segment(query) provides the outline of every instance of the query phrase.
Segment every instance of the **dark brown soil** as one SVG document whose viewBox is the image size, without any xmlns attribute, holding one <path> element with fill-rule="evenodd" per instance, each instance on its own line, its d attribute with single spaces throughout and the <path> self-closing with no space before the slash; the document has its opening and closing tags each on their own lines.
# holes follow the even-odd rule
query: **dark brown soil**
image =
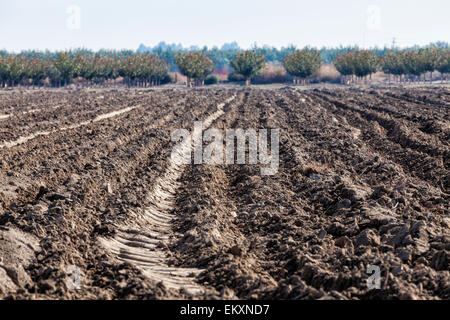
<svg viewBox="0 0 450 320">
<path fill-rule="evenodd" d="M 220 299 L 450 299 L 449 253 L 450 249 L 450 90 L 445 87 L 413 88 L 277 90 L 227 89 L 100 90 L 96 92 L 60 90 L 10 91 L 0 93 L 0 115 L 10 115 L 0 120 L 0 145 L 40 132 L 49 131 L 16 145 L 0 147 L 0 298 L 29 299 Z M 259 165 L 187 165 L 182 167 L 171 206 L 165 209 L 176 218 L 169 221 L 171 231 L 152 250 L 165 255 L 164 263 L 168 268 L 201 269 L 194 279 L 201 291 L 193 293 L 183 289 L 182 280 L 178 290 L 148 276 L 142 266 L 100 244 L 100 239 L 112 239 L 125 224 L 130 234 L 134 229 L 152 231 L 151 221 L 143 225 L 146 208 L 154 203 L 155 185 L 168 169 L 172 150 L 171 133 L 178 128 L 192 129 L 194 121 L 207 119 L 225 101 L 223 113 L 210 126 L 218 129 L 243 128 L 277 128 L 281 130 L 279 172 L 272 176 L 261 176 Z M 381 269 L 381 290 L 368 289 L 366 269 L 373 264 Z M 74 290 L 67 285 L 73 265 L 80 271 L 80 288 Z M 97 122 L 98 116 L 128 108 L 136 107 Z M 147 242 L 135 236 L 133 244 Z"/>
</svg>

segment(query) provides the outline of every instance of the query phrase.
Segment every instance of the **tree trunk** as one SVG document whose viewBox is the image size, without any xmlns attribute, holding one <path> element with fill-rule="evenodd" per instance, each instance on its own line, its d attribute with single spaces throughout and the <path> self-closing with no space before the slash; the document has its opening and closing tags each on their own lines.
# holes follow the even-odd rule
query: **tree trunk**
<svg viewBox="0 0 450 320">
<path fill-rule="evenodd" d="M 245 85 L 248 86 L 252 85 L 251 84 L 251 80 L 248 76 L 246 79 Z"/>
</svg>

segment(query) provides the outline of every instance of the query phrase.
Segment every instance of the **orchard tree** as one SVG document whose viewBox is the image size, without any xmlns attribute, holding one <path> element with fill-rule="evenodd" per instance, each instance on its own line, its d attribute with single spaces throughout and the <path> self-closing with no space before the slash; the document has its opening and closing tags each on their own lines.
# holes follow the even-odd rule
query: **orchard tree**
<svg viewBox="0 0 450 320">
<path fill-rule="evenodd" d="M 73 76 L 77 78 L 78 77 L 80 77 L 89 82 L 92 80 L 95 72 L 92 57 L 82 53 L 77 53 L 79 54 L 76 54 L 73 60 Z"/>
<path fill-rule="evenodd" d="M 46 66 L 44 60 L 37 58 L 33 58 L 29 60 L 28 59 L 27 65 L 28 63 L 27 69 L 26 67 L 28 76 L 31 80 L 34 88 L 34 86 L 42 84 L 42 82 L 46 77 Z"/>
<path fill-rule="evenodd" d="M 406 70 L 406 73 L 410 75 L 410 76 L 419 77 L 425 72 L 425 65 L 424 58 L 425 58 L 423 54 L 418 52 L 419 51 L 408 51 L 404 54 L 403 59 Z"/>
<path fill-rule="evenodd" d="M 356 50 L 353 54 L 353 58 L 354 70 L 356 77 L 363 78 L 369 75 L 370 76 L 377 71 L 380 61 L 379 57 L 369 50 Z"/>
<path fill-rule="evenodd" d="M 134 74 L 135 64 L 136 64 L 134 55 L 124 56 L 126 55 L 121 55 L 119 59 L 119 75 L 124 79 L 128 86 L 130 88 L 131 84 Z"/>
<path fill-rule="evenodd" d="M 169 78 L 168 71 L 168 67 L 165 61 L 154 55 L 147 53 L 144 54 L 135 54 L 120 57 L 117 66 L 118 67 L 113 67 L 113 62 L 109 60 L 104 62 L 107 67 L 108 72 L 117 73 L 126 80 L 128 86 L 135 84 L 146 87 L 148 85 L 159 85 L 162 79 L 166 79 Z M 117 68 L 117 71 L 114 70 Z"/>
<path fill-rule="evenodd" d="M 156 85 L 170 81 L 169 68 L 164 59 L 150 53 L 138 54 L 130 52 L 105 52 L 94 54 L 88 51 L 76 51 L 73 57 L 71 52 L 58 52 L 55 57 L 49 55 L 39 55 L 34 53 L 18 55 L 0 55 L 0 86 L 14 86 L 18 84 L 25 84 L 42 85 L 44 79 L 49 79 L 52 86 L 59 86 L 69 84 L 75 78 L 82 78 L 89 83 L 103 84 L 120 76 L 124 77 L 129 86 L 137 84 L 141 86 Z M 213 70 L 204 63 L 195 70 L 195 77 L 205 77 L 202 72 L 207 74 Z"/>
<path fill-rule="evenodd" d="M 4 55 L 0 55 L 0 88 L 7 86 L 7 82 L 9 79 L 9 65 L 8 65 L 6 57 Z"/>
<path fill-rule="evenodd" d="M 294 84 L 296 84 L 300 81 L 297 78 L 305 79 L 317 72 L 321 65 L 321 60 L 320 51 L 313 49 L 306 49 L 296 51 L 287 56 L 283 61 L 283 64 L 287 72 L 294 77 Z"/>
<path fill-rule="evenodd" d="M 169 77 L 168 74 L 168 66 L 166 63 L 166 61 L 153 54 L 146 53 L 140 56 L 139 65 L 139 73 L 138 78 L 140 83 L 145 87 L 149 85 L 153 86 L 160 84 L 162 79 Z"/>
<path fill-rule="evenodd" d="M 61 80 L 63 81 L 63 85 L 70 84 L 74 74 L 73 67 L 73 60 L 72 55 L 68 52 L 59 52 L 55 61 L 54 62 L 55 66 L 58 70 L 60 74 Z"/>
<path fill-rule="evenodd" d="M 110 79 L 116 79 L 118 75 L 118 69 L 117 60 L 111 57 L 104 56 L 97 54 L 92 59 L 92 73 L 93 71 L 92 78 L 97 82 L 103 84 Z"/>
<path fill-rule="evenodd" d="M 204 84 L 204 80 L 209 74 L 213 72 L 215 65 L 213 61 L 210 58 L 199 51 L 195 51 L 197 52 L 179 53 L 176 54 L 176 63 L 181 73 L 187 77 L 187 86 L 190 87 L 191 85 L 191 79 L 195 79 L 195 85 Z"/>
<path fill-rule="evenodd" d="M 45 65 L 45 70 L 46 76 L 50 81 L 51 86 L 55 87 L 61 85 L 61 74 L 57 67 L 55 65 L 55 60 L 53 59 L 48 59 L 46 64 Z"/>
<path fill-rule="evenodd" d="M 355 72 L 353 60 L 353 55 L 352 51 L 347 53 L 337 55 L 333 63 L 336 68 L 341 75 L 341 83 L 350 83 L 348 78 L 350 75 L 352 79 Z"/>
<path fill-rule="evenodd" d="M 104 75 L 106 79 L 111 79 L 115 81 L 118 78 L 119 74 L 119 65 L 118 60 L 116 55 L 111 55 L 113 56 L 107 56 L 105 57 L 104 66 Z"/>
<path fill-rule="evenodd" d="M 441 74 L 441 80 L 442 80 L 446 79 L 446 75 L 450 73 L 450 50 L 448 49 L 444 50 L 443 48 L 441 51 L 440 49 L 439 61 L 437 69 Z"/>
<path fill-rule="evenodd" d="M 423 70 L 426 74 L 426 72 L 430 72 L 430 83 L 432 80 L 432 73 L 438 69 L 440 61 L 440 54 L 439 50 L 435 47 L 431 47 L 424 49 L 420 50 L 419 54 L 423 55 L 424 70 Z M 426 80 L 425 75 L 424 76 L 424 80 Z"/>
<path fill-rule="evenodd" d="M 249 51 L 239 52 L 235 55 L 234 59 L 230 61 L 230 66 L 234 69 L 236 73 L 242 75 L 246 80 L 246 86 L 249 86 L 251 82 L 251 78 L 255 76 L 260 73 L 263 69 L 265 65 L 265 55 L 257 53 L 253 51 L 247 50 Z"/>
<path fill-rule="evenodd" d="M 382 60 L 382 67 L 381 67 L 383 72 L 389 75 L 389 83 L 391 78 L 390 75 L 398 76 L 401 83 L 402 75 L 406 74 L 406 68 L 404 62 L 404 53 L 400 51 L 388 51 Z"/>
<path fill-rule="evenodd" d="M 19 83 L 25 78 L 26 72 L 26 62 L 24 57 L 20 57 L 15 55 L 11 55 L 7 57 L 7 63 L 9 68 L 9 73 L 8 75 L 11 86 L 13 87 L 17 84 L 21 84 Z"/>
<path fill-rule="evenodd" d="M 167 81 L 168 78 L 170 81 L 169 70 L 169 65 L 167 64 L 165 59 L 162 59 L 157 56 L 152 56 L 151 58 L 152 62 L 151 67 L 152 65 L 150 76 L 151 84 L 154 85 L 160 85 L 162 81 Z"/>
<path fill-rule="evenodd" d="M 379 66 L 381 62 L 380 57 L 376 55 L 372 51 L 368 50 L 360 50 L 358 49 L 344 54 L 338 55 L 335 59 L 334 63 L 338 71 L 345 77 L 352 74 L 352 81 L 353 79 L 353 75 L 355 75 L 357 80 L 359 78 L 364 78 L 371 75 L 377 71 Z"/>
</svg>

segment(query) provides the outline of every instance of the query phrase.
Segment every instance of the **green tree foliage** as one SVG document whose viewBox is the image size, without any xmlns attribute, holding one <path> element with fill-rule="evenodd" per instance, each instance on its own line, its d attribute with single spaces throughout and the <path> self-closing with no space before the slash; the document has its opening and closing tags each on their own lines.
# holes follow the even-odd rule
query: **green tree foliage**
<svg viewBox="0 0 450 320">
<path fill-rule="evenodd" d="M 84 54 L 80 53 L 76 54 L 73 60 L 73 71 L 74 77 L 80 77 L 88 81 L 90 81 L 94 78 L 95 74 L 95 71 L 94 62 L 91 56 L 88 56 Z"/>
<path fill-rule="evenodd" d="M 84 81 L 90 84 L 104 84 L 121 76 L 127 80 L 129 85 L 139 85 L 144 86 L 170 82 L 170 78 L 168 73 L 169 67 L 164 60 L 155 55 L 149 53 L 141 54 L 131 54 L 123 51 L 121 55 L 114 53 L 95 53 L 80 51 L 74 54 L 70 52 L 60 52 L 54 56 L 34 54 L 24 55 L 0 55 L 0 87 L 19 85 L 42 85 L 48 82 L 53 86 L 69 85 L 75 78 L 79 83 Z"/>
<path fill-rule="evenodd" d="M 450 50 L 440 50 L 440 54 L 439 63 L 437 69 L 441 74 L 443 79 L 445 77 L 447 76 L 445 75 L 450 73 Z"/>
<path fill-rule="evenodd" d="M 230 67 L 230 63 L 238 52 L 244 51 L 235 43 L 231 44 L 226 44 L 220 48 L 216 47 L 203 49 L 203 53 L 209 56 L 214 63 L 216 63 L 216 68 L 221 69 L 225 69 Z M 170 45 L 165 43 L 161 43 L 152 48 L 148 48 L 142 45 L 137 51 L 141 53 L 146 52 L 150 52 L 166 59 L 171 64 L 175 63 L 175 56 L 177 52 L 188 52 L 195 49 L 189 48 L 184 48 L 179 45 Z M 265 45 L 263 46 L 259 46 L 253 45 L 252 50 L 257 53 L 262 54 L 266 57 L 266 62 L 282 62 L 285 57 L 298 50 L 295 46 L 291 45 L 279 49 L 277 48 Z M 352 46 L 340 46 L 335 48 L 323 47 L 320 49 L 322 61 L 326 63 L 332 63 L 338 55 L 344 54 L 351 51 L 357 50 L 359 48 Z M 391 48 L 385 47 L 383 48 L 373 48 L 369 50 L 380 56 L 384 56 Z M 427 45 L 431 47 L 442 48 L 448 48 L 448 43 L 444 42 L 438 42 Z M 408 48 L 408 50 L 415 50 L 419 49 L 416 46 Z"/>
<path fill-rule="evenodd" d="M 6 56 L 4 55 L 0 55 L 0 88 L 4 87 L 9 79 L 9 67 Z"/>
<path fill-rule="evenodd" d="M 378 70 L 380 63 L 379 57 L 369 50 L 358 50 L 354 52 L 355 74 L 358 77 L 365 77 L 374 73 Z"/>
<path fill-rule="evenodd" d="M 214 75 L 212 75 L 208 76 L 205 80 L 205 85 L 211 85 L 219 83 L 219 79 L 218 76 Z"/>
<path fill-rule="evenodd" d="M 73 78 L 74 71 L 73 68 L 73 59 L 72 55 L 68 52 L 58 52 L 56 60 L 55 58 L 54 64 L 58 71 L 62 80 L 64 85 L 69 84 Z"/>
<path fill-rule="evenodd" d="M 406 68 L 404 62 L 404 54 L 403 52 L 395 51 L 392 50 L 388 52 L 387 53 L 382 60 L 382 70 L 384 73 L 400 77 L 400 81 L 402 75 L 406 74 Z"/>
<path fill-rule="evenodd" d="M 147 52 L 136 53 L 131 50 L 101 50 L 97 52 L 84 49 L 78 49 L 64 52 L 36 51 L 30 50 L 15 54 L 0 50 L 0 87 L 20 85 L 47 85 L 58 86 L 71 83 L 84 84 L 109 84 L 122 76 L 127 84 L 144 86 L 170 82 L 169 71 L 174 63 L 173 68 L 178 68 L 187 75 L 198 84 L 202 83 L 215 67 L 220 69 L 218 73 L 225 74 L 231 72 L 231 65 L 235 69 L 228 79 L 241 80 L 249 80 L 254 74 L 263 69 L 265 61 L 283 61 L 288 72 L 295 75 L 294 61 L 300 63 L 298 77 L 303 77 L 309 73 L 308 66 L 318 63 L 316 52 L 307 49 L 299 51 L 293 46 L 279 49 L 266 46 L 262 47 L 253 47 L 252 51 L 242 51 L 236 44 L 219 48 L 210 49 L 203 48 L 202 51 L 188 52 L 181 47 L 175 48 L 157 48 Z M 341 74 L 343 79 L 348 81 L 350 76 L 365 77 L 381 68 L 385 73 L 411 80 L 418 80 L 420 76 L 438 70 L 444 78 L 449 72 L 449 49 L 447 43 L 434 43 L 424 48 L 413 47 L 402 50 L 385 48 L 381 49 L 361 50 L 349 47 L 329 48 L 321 49 L 320 54 L 322 61 L 329 61 L 334 57 L 333 63 Z M 309 63 L 307 51 L 314 58 L 314 63 Z M 177 61 L 179 66 L 174 65 Z"/>
<path fill-rule="evenodd" d="M 287 56 L 283 61 L 283 64 L 286 70 L 290 75 L 294 76 L 294 83 L 297 83 L 297 77 L 304 79 L 309 77 L 319 70 L 321 63 L 321 59 L 320 52 L 314 49 L 306 49 L 296 51 Z"/>
<path fill-rule="evenodd" d="M 46 77 L 46 70 L 47 66 L 44 60 L 42 60 L 38 58 L 32 58 L 27 61 L 27 78 L 31 80 L 33 86 L 42 84 L 42 82 Z"/>
<path fill-rule="evenodd" d="M 335 63 L 334 64 L 336 68 L 343 77 L 342 76 L 342 81 L 345 81 L 349 76 L 353 76 L 355 73 L 355 69 L 352 52 L 347 52 L 349 53 L 345 53 L 337 55 L 333 63 Z"/>
<path fill-rule="evenodd" d="M 334 63 L 337 69 L 345 78 L 350 75 L 354 75 L 358 78 L 363 78 L 369 76 L 377 71 L 382 61 L 381 62 L 380 56 L 378 56 L 373 52 L 369 50 L 360 50 L 358 49 L 344 54 L 338 55 L 335 60 Z"/>
<path fill-rule="evenodd" d="M 422 54 L 417 51 L 409 51 L 404 53 L 403 59 L 407 74 L 415 76 L 420 77 L 420 75 L 424 73 L 424 58 L 423 54 Z"/>
<path fill-rule="evenodd" d="M 118 65 L 118 74 L 125 79 L 128 85 L 137 84 L 141 86 L 155 85 L 159 85 L 163 79 L 168 78 L 168 67 L 164 60 L 161 59 L 157 56 L 147 53 L 143 54 L 136 54 L 120 57 Z"/>
<path fill-rule="evenodd" d="M 49 79 L 52 86 L 59 86 L 61 83 L 61 74 L 60 72 L 55 65 L 54 60 L 55 59 L 49 59 L 45 69 L 47 78 Z"/>
<path fill-rule="evenodd" d="M 424 80 L 426 72 L 430 72 L 430 80 L 432 80 L 432 74 L 434 71 L 438 71 L 442 74 L 447 73 L 445 72 L 446 58 L 448 65 L 449 48 L 439 48 L 432 46 L 427 48 L 421 48 L 417 50 L 389 51 L 383 58 L 382 69 L 385 73 L 394 75 L 400 77 L 400 81 L 403 75 L 407 76 L 411 80 L 420 79 L 421 75 L 424 75 Z"/>
<path fill-rule="evenodd" d="M 199 51 L 183 53 L 178 53 L 176 56 L 176 63 L 182 74 L 188 78 L 187 82 L 187 86 L 190 87 L 191 85 L 191 79 L 195 79 L 195 85 L 203 84 L 205 79 L 209 74 L 213 72 L 215 65 L 213 61 L 210 58 Z"/>
<path fill-rule="evenodd" d="M 231 62 L 231 66 L 235 71 L 236 73 L 241 75 L 245 77 L 246 81 L 246 85 L 250 85 L 251 78 L 259 73 L 264 69 L 266 57 L 263 54 L 248 50 L 249 51 L 240 52 L 236 54 L 234 58 Z"/>
<path fill-rule="evenodd" d="M 24 57 L 14 56 L 11 55 L 7 57 L 8 71 L 8 75 L 11 87 L 18 83 L 22 81 L 25 77 L 26 73 L 26 65 L 25 63 L 26 61 Z"/>
<path fill-rule="evenodd" d="M 419 53 L 423 56 L 423 69 L 424 73 L 429 72 L 430 72 L 430 82 L 432 79 L 432 73 L 439 67 L 440 57 L 440 53 L 438 49 L 434 47 L 428 47 L 430 48 L 421 49 Z"/>
</svg>

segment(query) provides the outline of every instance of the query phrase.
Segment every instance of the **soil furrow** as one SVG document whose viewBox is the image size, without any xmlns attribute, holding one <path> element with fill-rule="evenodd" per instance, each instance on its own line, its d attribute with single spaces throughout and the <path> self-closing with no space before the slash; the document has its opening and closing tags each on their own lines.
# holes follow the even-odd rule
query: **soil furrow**
<svg viewBox="0 0 450 320">
<path fill-rule="evenodd" d="M 383 126 L 375 119 L 355 116 L 354 112 L 359 113 L 359 111 L 349 108 L 345 105 L 337 101 L 328 99 L 322 99 L 323 95 L 317 95 L 315 92 L 312 96 L 316 99 L 321 99 L 325 106 L 331 104 L 338 108 L 337 114 L 341 114 L 345 117 L 347 122 L 357 127 L 363 133 L 362 138 L 375 150 L 382 153 L 383 155 L 401 165 L 404 170 L 428 182 L 438 188 L 447 193 L 450 187 L 449 164 L 448 151 L 443 151 L 432 145 L 428 147 L 418 143 L 418 140 L 410 138 L 407 133 L 407 129 L 399 129 L 395 125 L 391 127 L 387 125 Z M 437 153 L 439 156 L 432 156 Z"/>
<path fill-rule="evenodd" d="M 0 121 L 0 145 L 41 132 L 51 132 L 0 150 L 0 298 L 49 299 L 425 299 L 448 299 L 450 227 L 448 148 L 446 137 L 448 87 L 421 88 L 379 87 L 343 88 L 328 85 L 317 89 L 238 87 L 218 86 L 186 90 L 177 86 L 137 90 L 21 90 L 0 91 L 0 114 L 10 116 Z M 173 161 L 171 134 L 177 129 L 192 129 L 195 121 L 202 121 L 204 130 L 212 127 L 225 135 L 227 129 L 280 129 L 279 170 L 272 176 L 261 175 L 264 164 L 249 164 L 246 156 L 244 164 L 179 164 Z M 381 290 L 371 290 L 366 284 L 369 266 L 380 266 L 382 285 Z M 186 141 L 177 152 L 192 148 Z M 75 272 L 78 288 L 70 287 Z M 208 139 L 204 138 L 202 147 L 210 147 Z"/>
<path fill-rule="evenodd" d="M 148 196 L 154 202 L 144 211 L 139 231 L 134 230 L 134 235 L 139 236 L 151 232 L 155 237 L 160 239 L 157 244 L 151 247 L 145 248 L 135 245 L 134 242 L 125 244 L 122 243 L 118 246 L 116 241 L 103 238 L 99 239 L 102 245 L 114 252 L 118 253 L 118 259 L 129 262 L 143 270 L 143 274 L 152 280 L 161 283 L 169 289 L 177 290 L 181 290 L 193 296 L 205 294 L 205 289 L 198 285 L 195 281 L 195 276 L 199 274 L 203 270 L 194 268 L 177 268 L 169 267 L 164 249 L 169 242 L 160 236 L 171 233 L 172 225 L 172 220 L 176 217 L 172 212 L 174 205 L 174 198 L 180 185 L 178 181 L 182 174 L 184 169 L 182 165 L 176 163 L 172 160 L 168 159 L 169 164 L 162 176 L 155 181 L 153 192 Z M 203 120 L 203 128 L 208 128 L 212 122 L 222 115 L 224 106 L 234 100 L 233 96 L 217 106 L 217 111 L 212 114 Z M 179 150 L 180 158 L 184 152 L 191 148 L 190 141 L 185 140 L 188 142 L 182 144 Z M 127 233 L 118 231 L 115 238 L 127 236 Z M 123 226 L 116 226 L 116 228 L 123 229 Z M 162 208 L 157 204 L 164 203 Z M 126 255 L 122 255 L 125 251 Z"/>
</svg>

